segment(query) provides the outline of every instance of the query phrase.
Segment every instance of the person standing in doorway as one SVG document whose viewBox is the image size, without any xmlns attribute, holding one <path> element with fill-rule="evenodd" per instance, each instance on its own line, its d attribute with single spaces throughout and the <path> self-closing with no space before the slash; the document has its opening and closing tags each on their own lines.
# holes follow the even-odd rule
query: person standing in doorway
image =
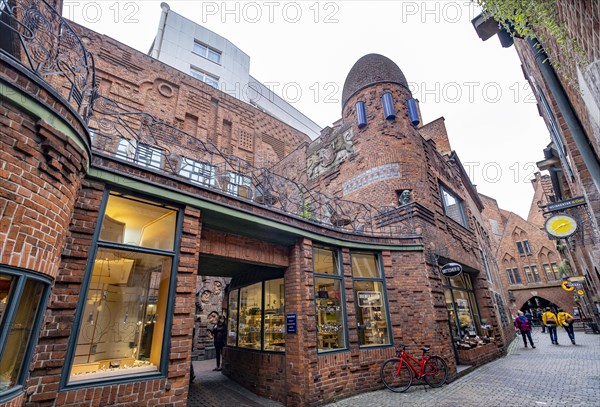
<svg viewBox="0 0 600 407">
<path fill-rule="evenodd" d="M 573 345 L 575 345 L 575 339 L 573 325 L 574 319 L 572 315 L 566 312 L 559 308 L 558 310 L 557 317 L 558 325 L 563 326 L 567 333 Z"/>
<path fill-rule="evenodd" d="M 213 371 L 221 371 L 221 358 L 223 349 L 226 343 L 226 339 L 227 331 L 225 323 L 225 318 L 223 315 L 219 315 L 216 323 L 210 331 L 213 336 L 214 344 L 216 352 L 216 367 Z"/>
<path fill-rule="evenodd" d="M 556 330 L 557 322 L 557 317 L 550 307 L 546 307 L 546 310 L 542 316 L 542 320 L 543 324 L 547 327 L 552 343 L 552 344 L 559 345 L 557 338 L 557 328 Z"/>
<path fill-rule="evenodd" d="M 520 309 L 518 315 L 515 320 L 515 326 L 520 332 L 523 339 L 524 345 L 526 349 L 528 347 L 527 340 L 528 338 L 532 348 L 536 348 L 533 342 L 531 333 L 532 327 L 531 323 L 527 317 L 523 313 Z"/>
</svg>

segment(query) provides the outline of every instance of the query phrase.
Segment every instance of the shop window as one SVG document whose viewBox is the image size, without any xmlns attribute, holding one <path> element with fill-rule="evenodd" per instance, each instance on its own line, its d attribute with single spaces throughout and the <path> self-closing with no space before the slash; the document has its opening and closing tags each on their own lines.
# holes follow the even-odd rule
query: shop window
<svg viewBox="0 0 600 407">
<path fill-rule="evenodd" d="M 387 314 L 385 292 L 380 263 L 377 255 L 370 253 L 351 253 L 352 264 L 353 284 L 356 305 L 356 309 L 358 328 L 359 342 L 360 346 L 371 346 L 386 345 L 390 344 L 390 335 Z"/>
<path fill-rule="evenodd" d="M 49 279 L 41 278 L 26 272 L 22 272 L 15 269 L 0 269 L 0 401 L 4 395 L 10 397 L 12 389 L 23 385 L 27 374 L 27 368 L 39 329 L 40 322 L 44 305 L 48 296 Z"/>
<path fill-rule="evenodd" d="M 240 306 L 239 319 L 239 339 L 238 346 L 246 348 L 261 349 L 262 302 L 262 283 L 257 283 L 240 289 L 240 297 L 239 302 Z"/>
<path fill-rule="evenodd" d="M 466 228 L 468 227 L 467 219 L 464 208 L 463 202 L 454 194 L 447 189 L 441 185 L 441 192 L 444 211 L 447 216 Z"/>
<path fill-rule="evenodd" d="M 343 288 L 342 277 L 340 271 L 338 254 L 337 250 L 325 247 L 313 246 L 313 266 L 315 282 L 314 286 L 315 292 L 315 302 L 317 322 L 317 329 L 318 351 L 321 352 L 343 349 L 347 348 L 345 320 L 344 318 L 345 312 L 342 288 Z"/>
<path fill-rule="evenodd" d="M 469 349 L 491 341 L 491 326 L 485 321 L 480 318 L 470 275 L 466 274 L 462 274 L 452 278 L 442 277 L 442 282 L 444 287 L 446 303 L 453 337 L 456 346 L 460 349 Z"/>
<path fill-rule="evenodd" d="M 286 326 L 285 322 L 284 305 L 284 283 L 283 279 L 265 281 L 264 286 L 265 311 L 264 312 L 264 328 L 263 341 L 264 345 L 263 349 L 269 351 L 285 351 L 285 330 Z"/>
<path fill-rule="evenodd" d="M 99 238 L 93 251 L 94 257 L 87 277 L 85 295 L 80 306 L 74 346 L 70 349 L 69 384 L 75 384 L 85 381 L 103 381 L 143 374 L 164 374 L 166 370 L 166 347 L 170 315 L 169 307 L 171 286 L 174 281 L 174 258 L 177 210 L 149 201 L 111 194 L 108 199 L 102 221 Z"/>
<path fill-rule="evenodd" d="M 285 351 L 285 312 L 284 279 L 280 278 L 257 283 L 230 291 L 228 302 L 228 335 L 227 346 L 279 352 Z"/>
<path fill-rule="evenodd" d="M 227 324 L 228 332 L 226 345 L 230 346 L 237 346 L 237 341 L 238 313 L 238 300 L 239 290 L 234 290 L 229 293 L 228 300 L 228 320 Z"/>
</svg>

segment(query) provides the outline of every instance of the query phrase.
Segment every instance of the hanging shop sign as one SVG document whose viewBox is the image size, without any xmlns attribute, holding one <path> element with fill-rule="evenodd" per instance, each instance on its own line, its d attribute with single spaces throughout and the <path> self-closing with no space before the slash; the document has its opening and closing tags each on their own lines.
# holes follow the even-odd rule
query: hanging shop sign
<svg viewBox="0 0 600 407">
<path fill-rule="evenodd" d="M 586 203 L 584 196 L 576 197 L 558 202 L 550 203 L 547 204 L 546 209 L 551 212 L 559 211 L 565 209 L 578 206 L 585 205 Z"/>
<path fill-rule="evenodd" d="M 461 265 L 457 263 L 448 263 L 441 267 L 440 271 L 443 276 L 451 278 L 454 277 L 459 276 L 462 272 L 463 270 Z"/>
<path fill-rule="evenodd" d="M 574 289 L 574 287 L 569 284 L 569 281 L 564 281 L 561 285 L 564 290 L 567 291 L 573 291 Z"/>
</svg>

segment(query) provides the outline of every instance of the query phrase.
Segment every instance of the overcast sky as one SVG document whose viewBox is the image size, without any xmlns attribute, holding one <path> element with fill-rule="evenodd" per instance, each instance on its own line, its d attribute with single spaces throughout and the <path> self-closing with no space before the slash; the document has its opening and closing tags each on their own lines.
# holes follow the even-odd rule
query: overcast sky
<svg viewBox="0 0 600 407">
<path fill-rule="evenodd" d="M 457 153 L 478 191 L 496 199 L 502 208 L 527 216 L 533 194 L 530 180 L 536 170 L 535 163 L 543 158 L 542 150 L 550 141 L 547 129 L 538 114 L 534 97 L 522 73 L 514 47 L 503 49 L 496 36 L 485 42 L 479 39 L 470 21 L 480 11 L 469 1 L 399 1 L 171 1 L 167 2 L 172 10 L 206 27 L 229 40 L 250 56 L 250 74 L 263 83 L 269 83 L 273 90 L 322 127 L 330 125 L 341 117 L 341 94 L 346 75 L 357 60 L 365 54 L 379 53 L 393 60 L 405 74 L 415 98 L 419 99 L 424 124 L 444 116 L 452 147 Z M 160 1 L 64 1 L 63 16 L 147 53 L 156 33 L 161 12 Z"/>
</svg>

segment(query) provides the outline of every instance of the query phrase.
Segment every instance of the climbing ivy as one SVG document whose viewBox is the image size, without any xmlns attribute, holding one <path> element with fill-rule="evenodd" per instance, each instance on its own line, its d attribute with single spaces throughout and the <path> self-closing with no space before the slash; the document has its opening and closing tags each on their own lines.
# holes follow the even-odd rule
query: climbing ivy
<svg viewBox="0 0 600 407">
<path fill-rule="evenodd" d="M 571 37 L 565 24 L 559 18 L 556 0 L 474 0 L 482 9 L 485 15 L 491 16 L 512 34 L 525 38 L 536 38 L 544 44 L 554 41 L 557 45 L 564 61 L 569 61 L 582 66 L 587 66 L 587 60 L 585 52 L 577 43 L 576 39 Z M 564 79 L 573 84 L 573 80 L 569 77 L 566 67 L 561 65 L 555 55 L 548 52 L 550 62 Z"/>
</svg>

